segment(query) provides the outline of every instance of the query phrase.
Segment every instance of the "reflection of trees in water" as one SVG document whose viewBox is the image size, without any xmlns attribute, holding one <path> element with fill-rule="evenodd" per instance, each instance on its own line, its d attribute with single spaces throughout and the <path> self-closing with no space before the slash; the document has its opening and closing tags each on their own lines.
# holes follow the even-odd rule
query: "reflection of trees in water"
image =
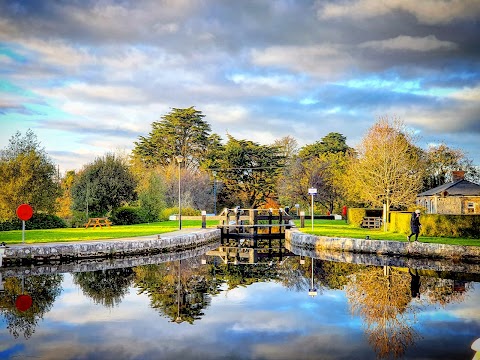
<svg viewBox="0 0 480 360">
<path fill-rule="evenodd" d="M 123 297 L 127 294 L 132 283 L 133 276 L 133 272 L 131 268 L 121 268 L 117 269 L 112 269 L 89 272 L 75 273 L 73 276 L 74 283 L 79 286 L 84 294 L 92 299 L 95 303 L 111 308 L 120 304 Z"/>
<path fill-rule="evenodd" d="M 139 266 L 134 269 L 135 273 L 135 284 L 139 289 L 139 294 L 147 294 L 150 299 L 152 308 L 156 309 L 162 314 L 174 321 L 179 317 L 183 321 L 191 323 L 199 319 L 204 315 L 203 310 L 210 305 L 210 297 L 207 295 L 218 293 L 218 285 L 213 275 L 210 271 L 210 266 L 200 266 L 200 262 L 199 258 L 194 258 L 180 261 L 174 261 L 156 265 Z"/>
<path fill-rule="evenodd" d="M 320 287 L 324 287 L 330 289 L 342 289 L 349 281 L 349 275 L 364 268 L 366 266 L 354 264 L 324 261 L 316 259 L 314 261 L 314 270 L 313 274 L 314 280 L 314 284 Z M 300 292 L 308 291 L 311 284 L 311 264 L 312 258 L 306 257 L 303 264 L 300 263 L 300 257 L 290 257 L 283 262 L 279 264 L 278 271 L 278 278 L 282 285 L 288 289 Z"/>
<path fill-rule="evenodd" d="M 32 306 L 27 310 L 22 312 L 17 309 L 15 303 L 18 295 L 22 294 L 22 279 L 13 277 L 5 279 L 4 287 L 5 291 L 0 294 L 0 313 L 5 319 L 10 333 L 17 339 L 21 333 L 27 339 L 32 336 L 38 323 L 51 308 L 56 298 L 61 292 L 61 284 L 64 276 L 58 275 L 43 275 L 24 277 L 23 294 L 28 294 L 32 299 Z"/>
<path fill-rule="evenodd" d="M 411 300 L 410 284 L 411 280 L 410 274 L 389 268 L 370 267 L 351 276 L 351 281 L 346 288 L 346 294 L 351 307 L 352 313 L 357 313 L 363 318 L 369 342 L 375 350 L 378 358 L 401 357 L 409 346 L 413 345 L 418 335 L 412 327 L 411 321 L 408 316 L 408 312 L 413 312 L 413 308 L 409 307 Z"/>
<path fill-rule="evenodd" d="M 422 285 L 421 290 L 425 299 L 432 304 L 438 304 L 443 307 L 451 303 L 462 303 L 465 299 L 466 293 L 472 289 L 473 287 L 472 283 L 464 281 L 429 277 L 422 277 Z"/>
</svg>

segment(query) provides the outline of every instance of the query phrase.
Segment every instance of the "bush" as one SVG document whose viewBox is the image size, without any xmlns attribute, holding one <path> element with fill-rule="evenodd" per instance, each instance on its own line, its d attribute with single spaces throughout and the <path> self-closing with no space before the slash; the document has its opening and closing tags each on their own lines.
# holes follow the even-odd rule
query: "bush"
<svg viewBox="0 0 480 360">
<path fill-rule="evenodd" d="M 178 207 L 173 207 L 171 208 L 167 208 L 161 211 L 160 216 L 160 221 L 167 221 L 171 215 L 176 215 L 180 212 Z M 199 216 L 201 215 L 201 211 L 189 207 L 185 208 L 182 207 L 182 216 Z"/>
<path fill-rule="evenodd" d="M 110 220 L 116 225 L 130 225 L 143 223 L 145 221 L 141 215 L 141 209 L 139 208 L 130 207 L 124 206 L 126 207 L 121 207 L 114 210 L 111 215 Z"/>
<path fill-rule="evenodd" d="M 420 234 L 425 236 L 442 237 L 452 237 L 473 238 L 477 238 L 480 231 L 480 215 L 454 215 L 432 214 L 425 214 L 421 216 L 420 221 L 422 225 Z M 391 217 L 390 230 L 396 232 L 407 234 L 410 234 L 410 223 L 411 213 L 399 212 L 392 212 Z"/>
<path fill-rule="evenodd" d="M 367 211 L 367 209 L 363 208 L 348 208 L 347 213 L 347 217 L 348 223 L 354 226 L 360 227 L 363 219 L 366 215 Z"/>
<path fill-rule="evenodd" d="M 25 222 L 25 230 L 42 229 L 67 228 L 67 226 L 64 220 L 59 217 L 55 215 L 46 214 L 42 213 L 34 213 L 31 219 Z M 0 231 L 22 230 L 22 221 L 18 219 L 14 219 L 14 220 L 2 222 L 0 224 Z"/>
</svg>

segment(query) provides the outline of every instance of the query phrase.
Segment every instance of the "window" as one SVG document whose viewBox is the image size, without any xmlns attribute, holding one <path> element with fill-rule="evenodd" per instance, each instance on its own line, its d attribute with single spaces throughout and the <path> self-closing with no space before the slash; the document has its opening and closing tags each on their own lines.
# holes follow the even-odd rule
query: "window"
<svg viewBox="0 0 480 360">
<path fill-rule="evenodd" d="M 475 203 L 473 202 L 467 202 L 467 213 L 475 213 Z"/>
</svg>

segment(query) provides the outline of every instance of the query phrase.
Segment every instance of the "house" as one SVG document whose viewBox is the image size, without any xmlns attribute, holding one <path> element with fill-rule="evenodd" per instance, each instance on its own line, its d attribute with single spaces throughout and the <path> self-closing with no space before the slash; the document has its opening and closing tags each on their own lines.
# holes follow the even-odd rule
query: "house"
<svg viewBox="0 0 480 360">
<path fill-rule="evenodd" d="M 480 214 L 480 185 L 476 184 L 464 179 L 464 171 L 453 171 L 453 181 L 442 185 L 421 193 L 417 195 L 417 205 L 425 208 L 427 213 L 432 214 Z"/>
</svg>

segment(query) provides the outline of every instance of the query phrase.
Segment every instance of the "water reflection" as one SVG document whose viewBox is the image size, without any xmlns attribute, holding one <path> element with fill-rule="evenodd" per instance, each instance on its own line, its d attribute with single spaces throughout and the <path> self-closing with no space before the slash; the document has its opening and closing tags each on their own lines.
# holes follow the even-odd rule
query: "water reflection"
<svg viewBox="0 0 480 360">
<path fill-rule="evenodd" d="M 21 334 L 26 339 L 30 338 L 34 332 L 38 323 L 51 308 L 55 300 L 61 291 L 62 275 L 45 275 L 39 276 L 22 278 L 12 277 L 4 279 L 0 276 L 1 287 L 0 296 L 0 313 L 4 319 L 7 329 L 14 338 L 18 338 Z M 18 306 L 17 299 L 21 296 L 28 295 L 32 299 L 31 304 L 26 310 Z"/>
<path fill-rule="evenodd" d="M 407 316 L 408 313 L 415 313 L 416 307 L 411 306 L 411 279 L 408 272 L 388 267 L 381 268 L 377 267 L 369 267 L 352 274 L 346 287 L 346 292 L 352 314 L 357 314 L 362 318 L 364 327 L 370 344 L 379 358 L 398 358 L 402 356 L 408 347 L 413 345 L 418 335 L 412 327 L 412 322 L 415 317 Z"/>
<path fill-rule="evenodd" d="M 246 244 L 227 244 L 191 257 L 179 256 L 170 260 L 130 267 L 117 267 L 112 263 L 111 268 L 68 275 L 74 288 L 98 307 L 111 311 L 120 308 L 128 312 L 132 297 L 145 298 L 144 307 L 168 322 L 157 325 L 173 338 L 187 336 L 186 324 L 195 325 L 204 336 L 195 338 L 195 351 L 211 354 L 207 358 L 224 358 L 231 350 L 241 358 L 286 358 L 291 354 L 286 347 L 303 348 L 305 358 L 337 358 L 331 352 L 331 347 L 343 338 L 352 337 L 338 357 L 347 358 L 357 346 L 363 349 L 355 358 L 417 358 L 433 358 L 434 350 L 425 348 L 432 339 L 430 323 L 438 310 L 464 303 L 480 281 L 480 273 L 445 271 L 430 264 L 413 267 L 385 265 L 379 266 L 367 264 L 323 260 L 336 254 L 303 253 L 298 255 L 282 247 L 257 244 L 254 248 Z M 1 331 L 7 330 L 12 339 L 23 338 L 31 341 L 37 328 L 53 326 L 42 321 L 55 306 L 64 285 L 64 274 L 54 274 L 25 276 L 26 269 L 0 269 L 0 340 L 5 340 Z M 458 332 L 463 344 L 456 344 L 446 358 L 473 358 L 470 346 L 480 331 L 478 305 L 469 311 L 477 312 L 477 316 L 470 320 L 468 331 Z M 150 355 L 135 358 L 156 358 L 153 353 L 173 339 L 167 337 L 159 343 L 144 343 Z M 149 327 L 157 326 L 150 312 L 143 318 L 137 316 L 130 321 Z M 30 295 L 33 304 L 22 312 L 15 303 L 20 295 Z M 294 321 L 270 327 L 270 323 L 300 316 L 305 312 L 305 322 Z M 251 298 L 248 306 L 228 296 L 240 293 Z M 368 348 L 362 348 L 357 331 L 363 332 Z M 227 322 L 223 322 L 227 312 L 221 308 L 230 301 L 234 303 L 229 308 Z M 102 341 L 109 343 L 108 332 L 99 332 Z M 163 358 L 172 358 L 176 351 L 163 353 Z M 78 303 L 65 304 L 73 313 Z M 299 344 L 307 340 L 313 344 L 311 348 Z M 221 349 L 215 356 L 210 353 L 213 348 Z M 132 341 L 142 341 L 131 332 Z M 243 323 L 246 318 L 252 325 L 247 328 Z M 261 348 L 263 355 L 253 354 Z M 229 339 L 228 346 L 223 342 L 224 337 Z M 222 330 L 213 326 L 222 323 Z M 341 323 L 347 324 L 340 333 Z M 50 346 L 58 346 L 52 340 Z M 460 328 L 462 323 L 452 325 Z M 191 354 L 187 358 L 196 358 Z"/>
<path fill-rule="evenodd" d="M 83 292 L 83 294 L 92 299 L 96 304 L 100 304 L 108 308 L 114 307 L 119 305 L 123 297 L 125 296 L 133 282 L 134 278 L 134 273 L 132 268 L 124 268 L 120 269 L 110 269 L 98 271 L 77 273 L 73 274 L 73 280 L 76 285 L 78 285 Z"/>
</svg>

